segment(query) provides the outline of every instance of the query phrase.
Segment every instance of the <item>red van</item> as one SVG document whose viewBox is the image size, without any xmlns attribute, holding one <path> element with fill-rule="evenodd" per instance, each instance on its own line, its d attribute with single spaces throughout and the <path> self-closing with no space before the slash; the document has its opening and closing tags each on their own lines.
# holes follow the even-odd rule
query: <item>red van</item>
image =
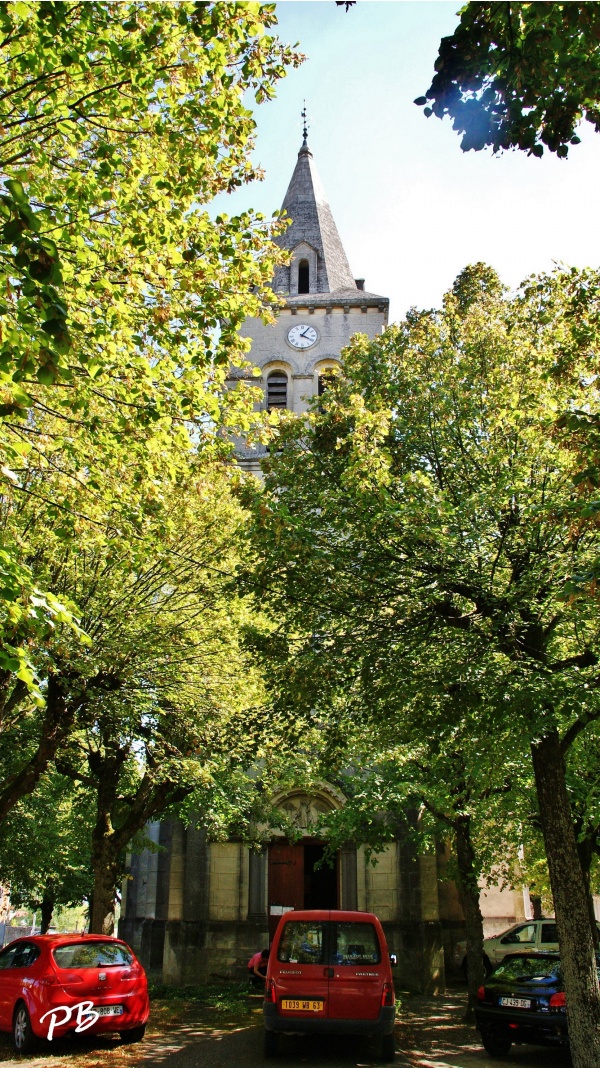
<svg viewBox="0 0 600 1068">
<path fill-rule="evenodd" d="M 265 987 L 264 1017 L 266 1058 L 276 1056 L 279 1033 L 380 1035 L 382 1059 L 387 1062 L 394 1060 L 394 1040 L 395 998 L 391 968 L 396 959 L 390 956 L 381 924 L 375 915 L 363 912 L 317 910 L 288 912 L 281 918 L 271 949 Z"/>
</svg>

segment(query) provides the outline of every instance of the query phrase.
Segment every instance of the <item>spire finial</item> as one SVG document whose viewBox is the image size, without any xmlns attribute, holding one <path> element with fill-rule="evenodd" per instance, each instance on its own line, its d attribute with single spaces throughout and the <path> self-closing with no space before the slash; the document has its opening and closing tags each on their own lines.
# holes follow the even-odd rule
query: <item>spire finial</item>
<svg viewBox="0 0 600 1068">
<path fill-rule="evenodd" d="M 307 120 L 306 101 L 304 100 L 303 104 L 304 104 L 301 115 L 303 122 L 303 147 L 307 146 L 308 124 Z"/>
</svg>

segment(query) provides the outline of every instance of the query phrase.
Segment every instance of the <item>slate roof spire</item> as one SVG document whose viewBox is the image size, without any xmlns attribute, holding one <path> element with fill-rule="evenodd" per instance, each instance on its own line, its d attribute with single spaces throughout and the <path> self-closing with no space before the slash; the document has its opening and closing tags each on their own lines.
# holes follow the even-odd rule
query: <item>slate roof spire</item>
<svg viewBox="0 0 600 1068">
<path fill-rule="evenodd" d="M 298 159 L 282 207 L 292 219 L 292 223 L 284 234 L 276 240 L 279 245 L 295 254 L 292 261 L 303 255 L 303 249 L 298 250 L 299 245 L 309 246 L 316 258 L 316 272 L 311 272 L 310 292 L 320 294 L 333 293 L 342 289 L 357 289 L 348 261 L 308 144 L 308 130 L 306 118 L 306 107 L 302 110 L 303 128 L 303 142 L 298 154 Z M 273 287 L 278 293 L 297 293 L 291 281 L 293 267 L 278 267 L 275 275 Z"/>
</svg>

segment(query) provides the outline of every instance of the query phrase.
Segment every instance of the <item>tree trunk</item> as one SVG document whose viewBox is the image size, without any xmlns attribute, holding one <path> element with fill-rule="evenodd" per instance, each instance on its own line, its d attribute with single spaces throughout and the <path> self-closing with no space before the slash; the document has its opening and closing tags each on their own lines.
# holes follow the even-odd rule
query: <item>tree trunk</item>
<svg viewBox="0 0 600 1068">
<path fill-rule="evenodd" d="M 94 878 L 90 910 L 90 933 L 112 935 L 114 930 L 116 887 L 119 875 L 118 857 L 120 852 L 112 824 L 110 810 L 114 798 L 115 784 L 118 780 L 118 771 L 112 761 L 112 775 L 108 774 L 109 768 L 105 769 L 107 773 L 98 784 L 96 821 L 92 833 L 92 844 L 91 865 Z"/>
<path fill-rule="evenodd" d="M 589 838 L 577 839 L 577 848 L 587 897 L 588 909 L 592 934 L 592 939 L 595 949 L 599 950 L 599 934 L 595 914 L 593 896 L 591 888 L 590 873 L 592 861 L 594 854 L 593 842 Z"/>
<path fill-rule="evenodd" d="M 530 895 L 530 899 L 532 910 L 534 920 L 539 920 L 543 919 L 542 900 L 540 896 L 536 895 Z"/>
<path fill-rule="evenodd" d="M 483 922 L 480 907 L 480 892 L 478 884 L 478 873 L 471 835 L 470 816 L 461 816 L 454 821 L 456 850 L 458 870 L 458 887 L 466 925 L 467 943 L 467 962 L 468 1004 L 465 1019 L 474 1019 L 474 1009 L 477 999 L 477 990 L 484 980 L 483 947 Z"/>
<path fill-rule="evenodd" d="M 36 751 L 23 767 L 0 784 L 0 822 L 4 819 L 22 798 L 33 792 L 40 778 L 57 752 L 71 728 L 75 717 L 75 703 L 67 701 L 62 691 L 60 679 L 53 675 L 49 675 L 45 710 L 40 732 L 40 737 Z"/>
<path fill-rule="evenodd" d="M 50 886 L 46 886 L 41 903 L 41 934 L 46 934 L 51 922 L 54 909 L 54 892 Z"/>
<path fill-rule="evenodd" d="M 532 756 L 540 817 L 554 902 L 565 987 L 570 1046 L 573 1068 L 597 1068 L 600 1063 L 600 989 L 591 932 L 587 898 L 566 785 L 564 761 L 557 732 L 553 731 L 532 744 Z"/>
<path fill-rule="evenodd" d="M 112 854 L 111 842 L 103 842 L 104 848 L 97 848 L 94 842 L 92 862 L 92 868 L 94 881 L 92 898 L 90 910 L 90 925 L 89 930 L 91 934 L 112 935 L 114 931 L 116 892 L 119 870 L 117 860 Z"/>
</svg>

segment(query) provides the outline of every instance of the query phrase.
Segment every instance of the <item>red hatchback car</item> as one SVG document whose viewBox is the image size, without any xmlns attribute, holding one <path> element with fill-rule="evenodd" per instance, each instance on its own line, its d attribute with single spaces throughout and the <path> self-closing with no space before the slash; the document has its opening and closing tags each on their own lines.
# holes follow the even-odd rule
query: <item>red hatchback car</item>
<svg viewBox="0 0 600 1068">
<path fill-rule="evenodd" d="M 277 1054 L 279 1033 L 348 1034 L 381 1036 L 381 1051 L 384 1062 L 394 1060 L 394 1042 L 395 998 L 391 967 L 395 959 L 389 952 L 380 922 L 375 915 L 361 911 L 288 911 L 279 923 L 271 949 L 267 974 L 264 1006 L 265 1054 L 269 1058 Z"/>
<path fill-rule="evenodd" d="M 149 1001 L 145 972 L 126 943 L 114 938 L 97 935 L 40 935 L 15 940 L 0 952 L 0 1030 L 12 1032 L 16 1053 L 24 1053 L 34 1047 L 38 1039 L 52 1040 L 70 1033 L 118 1032 L 124 1042 L 136 1042 L 143 1038 L 149 1013 Z"/>
</svg>

